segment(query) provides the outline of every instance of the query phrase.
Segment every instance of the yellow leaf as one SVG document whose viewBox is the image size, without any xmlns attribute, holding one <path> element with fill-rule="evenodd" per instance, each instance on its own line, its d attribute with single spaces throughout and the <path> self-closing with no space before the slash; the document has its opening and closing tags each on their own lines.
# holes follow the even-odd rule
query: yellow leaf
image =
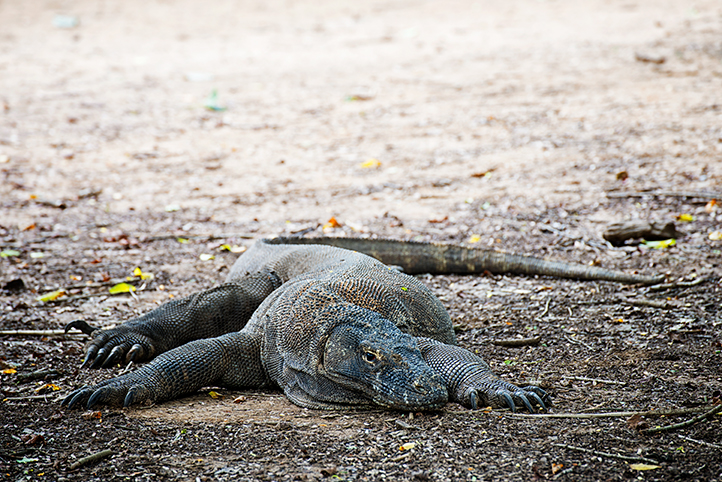
<svg viewBox="0 0 722 482">
<path fill-rule="evenodd" d="M 110 294 L 118 294 L 132 292 L 136 290 L 136 288 L 132 285 L 125 283 L 119 283 L 110 288 L 109 291 Z"/>
<path fill-rule="evenodd" d="M 50 383 L 47 383 L 42 385 L 35 390 L 37 392 L 43 391 L 45 390 L 58 391 L 61 389 L 58 385 Z"/>
<path fill-rule="evenodd" d="M 32 252 L 31 251 L 30 256 L 32 259 L 39 259 L 44 257 L 45 255 L 44 253 L 40 252 Z"/>
<path fill-rule="evenodd" d="M 401 445 L 399 448 L 400 451 L 405 451 L 413 449 L 416 445 L 416 443 L 411 442 Z"/>
<path fill-rule="evenodd" d="M 8 368 L 10 369 L 6 369 L 1 373 L 6 374 L 13 374 L 17 373 L 17 370 L 13 368 Z"/>
<path fill-rule="evenodd" d="M 180 244 L 185 244 L 189 242 L 189 240 L 185 238 L 179 237 L 178 239 L 177 237 L 177 242 L 182 243 Z"/>
<path fill-rule="evenodd" d="M 215 259 L 215 256 L 211 254 L 208 254 L 204 253 L 199 255 L 200 260 L 205 261 L 207 261 Z"/>
<path fill-rule="evenodd" d="M 481 236 L 476 234 L 474 234 L 469 238 L 468 242 L 471 243 L 476 243 L 480 241 L 481 240 Z"/>
<path fill-rule="evenodd" d="M 378 159 L 374 158 L 369 158 L 368 160 L 360 164 L 361 169 L 362 168 L 378 168 L 381 166 L 381 162 Z"/>
<path fill-rule="evenodd" d="M 664 249 L 676 245 L 676 239 L 665 239 L 667 240 L 655 241 L 644 241 L 644 243 L 647 247 L 655 249 Z"/>
<path fill-rule="evenodd" d="M 133 272 L 133 275 L 142 279 L 140 280 L 153 279 L 154 277 L 155 276 L 151 273 L 144 273 L 141 269 L 140 267 L 136 267 Z"/>
<path fill-rule="evenodd" d="M 228 244 L 223 244 L 218 248 L 222 251 L 229 251 L 233 253 L 241 253 L 245 251 L 247 247 L 243 246 L 233 245 L 232 246 Z"/>
<path fill-rule="evenodd" d="M 224 396 L 214 391 L 211 391 L 208 393 L 211 398 L 216 399 L 222 399 Z"/>
<path fill-rule="evenodd" d="M 695 217 L 689 214 L 681 214 L 677 216 L 677 219 L 681 222 L 691 222 L 695 220 Z"/>
<path fill-rule="evenodd" d="M 649 470 L 653 470 L 661 467 L 657 465 L 641 464 L 642 463 L 638 464 L 630 464 L 629 467 L 630 469 L 640 471 Z"/>
<path fill-rule="evenodd" d="M 717 241 L 722 240 L 722 231 L 713 231 L 713 232 L 709 234 L 709 239 L 715 241 Z"/>
<path fill-rule="evenodd" d="M 53 301 L 65 295 L 65 291 L 61 289 L 61 290 L 54 291 L 52 292 L 37 298 L 38 301 L 45 302 Z"/>
</svg>

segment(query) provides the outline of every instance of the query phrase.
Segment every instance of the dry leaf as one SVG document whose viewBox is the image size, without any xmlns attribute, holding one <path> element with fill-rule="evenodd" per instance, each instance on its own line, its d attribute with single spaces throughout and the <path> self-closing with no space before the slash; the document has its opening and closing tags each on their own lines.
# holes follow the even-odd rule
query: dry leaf
<svg viewBox="0 0 722 482">
<path fill-rule="evenodd" d="M 713 231 L 708 236 L 710 240 L 717 241 L 722 240 L 722 231 Z"/>
<path fill-rule="evenodd" d="M 717 205 L 717 201 L 715 199 L 711 199 L 705 206 L 705 210 L 707 213 L 711 213 L 716 210 Z"/>
<path fill-rule="evenodd" d="M 109 289 L 109 293 L 114 295 L 115 294 L 119 294 L 124 293 L 133 292 L 137 289 L 134 286 L 126 283 L 120 283 L 115 285 Z"/>
<path fill-rule="evenodd" d="M 204 253 L 199 255 L 200 260 L 205 261 L 207 261 L 215 259 L 215 256 L 211 254 L 208 254 Z"/>
<path fill-rule="evenodd" d="M 481 240 L 481 236 L 476 234 L 473 234 L 468 240 L 469 243 L 476 243 L 480 241 Z"/>
<path fill-rule="evenodd" d="M 648 470 L 652 470 L 660 468 L 660 466 L 656 465 L 645 464 L 639 463 L 641 464 L 630 464 L 629 467 L 630 469 L 640 471 Z"/>
<path fill-rule="evenodd" d="M 564 466 L 565 465 L 561 464 L 552 463 L 551 466 L 552 474 L 555 474 L 561 470 Z"/>
<path fill-rule="evenodd" d="M 13 374 L 17 373 L 17 370 L 13 368 L 10 368 L 3 370 L 2 374 Z"/>
<path fill-rule="evenodd" d="M 333 217 L 328 220 L 326 224 L 324 224 L 323 229 L 327 229 L 336 228 L 342 227 L 342 225 L 337 221 L 335 217 Z"/>
<path fill-rule="evenodd" d="M 223 395 L 218 393 L 214 391 L 211 391 L 208 393 L 211 398 L 216 399 L 223 399 L 224 397 Z"/>
<path fill-rule="evenodd" d="M 416 443 L 412 442 L 411 442 L 401 445 L 399 448 L 400 451 L 407 451 L 413 449 L 416 445 Z"/>
<path fill-rule="evenodd" d="M 37 298 L 38 301 L 45 302 L 53 301 L 65 295 L 65 291 L 62 289 L 60 290 L 54 291 L 52 292 Z"/>
</svg>

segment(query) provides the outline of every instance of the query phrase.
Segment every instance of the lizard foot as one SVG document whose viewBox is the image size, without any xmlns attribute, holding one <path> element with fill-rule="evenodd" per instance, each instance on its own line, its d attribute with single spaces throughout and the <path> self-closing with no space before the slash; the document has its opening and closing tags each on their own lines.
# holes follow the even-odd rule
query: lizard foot
<svg viewBox="0 0 722 482">
<path fill-rule="evenodd" d="M 457 398 L 459 402 L 472 409 L 487 406 L 491 406 L 495 408 L 510 408 L 512 412 L 516 411 L 517 406 L 523 406 L 531 413 L 535 413 L 537 405 L 542 411 L 552 404 L 550 396 L 541 388 L 534 386 L 518 387 L 512 384 L 496 378 L 476 380 L 465 386 Z"/>
<path fill-rule="evenodd" d="M 66 332 L 72 328 L 77 328 L 93 337 L 92 341 L 86 346 L 86 356 L 80 368 L 107 368 L 124 360 L 127 363 L 131 361 L 137 362 L 151 360 L 157 351 L 153 341 L 150 337 L 141 333 L 132 326 L 126 324 L 107 330 L 93 329 L 83 321 L 81 326 L 76 322 L 72 322 L 66 326 Z"/>
<path fill-rule="evenodd" d="M 70 409 L 84 406 L 88 409 L 91 409 L 97 405 L 101 404 L 127 407 L 133 404 L 152 402 L 154 399 L 152 391 L 138 382 L 137 380 L 130 379 L 125 376 L 121 376 L 101 383 L 94 386 L 85 386 L 72 392 L 61 402 L 61 406 L 66 406 Z"/>
</svg>

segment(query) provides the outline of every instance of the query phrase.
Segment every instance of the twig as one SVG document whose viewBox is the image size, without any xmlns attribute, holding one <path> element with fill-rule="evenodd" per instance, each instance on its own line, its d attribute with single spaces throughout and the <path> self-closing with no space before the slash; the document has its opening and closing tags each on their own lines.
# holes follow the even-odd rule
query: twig
<svg viewBox="0 0 722 482">
<path fill-rule="evenodd" d="M 627 382 L 614 381 L 602 379 L 591 378 L 575 376 L 562 376 L 562 378 L 580 381 L 586 381 L 605 384 L 617 385 L 626 386 Z"/>
<path fill-rule="evenodd" d="M 669 191 L 665 191 L 662 190 L 658 191 L 649 191 L 627 192 L 607 192 L 606 195 L 609 198 L 619 198 L 642 197 L 650 196 L 663 197 L 679 197 L 690 198 L 713 199 L 722 199 L 722 193 L 708 192 Z"/>
<path fill-rule="evenodd" d="M 63 400 L 64 396 L 52 398 L 48 398 L 50 394 L 43 395 L 22 396 L 18 397 L 8 397 L 1 399 L 4 401 L 13 401 L 30 400 L 43 399 L 51 401 L 58 401 Z"/>
<path fill-rule="evenodd" d="M 702 277 L 695 280 L 688 282 L 677 282 L 661 284 L 649 287 L 649 291 L 659 291 L 669 289 L 685 287 L 690 287 L 698 285 L 708 280 L 708 277 Z"/>
<path fill-rule="evenodd" d="M 702 445 L 708 446 L 713 448 L 722 449 L 722 445 L 716 444 L 690 438 L 680 434 L 678 434 L 678 437 L 685 440 Z"/>
<path fill-rule="evenodd" d="M 546 302 L 544 310 L 537 318 L 537 320 L 541 320 L 547 313 L 549 309 L 549 305 L 551 300 L 551 297 L 548 297 Z"/>
<path fill-rule="evenodd" d="M 494 345 L 511 347 L 534 346 L 539 344 L 542 338 L 538 337 L 531 337 L 533 338 L 511 339 L 507 339 L 493 340 L 492 342 Z"/>
<path fill-rule="evenodd" d="M 61 337 L 65 336 L 72 337 L 77 337 L 83 334 L 81 333 L 76 333 L 66 334 L 64 330 L 0 330 L 0 336 L 32 336 L 55 337 Z"/>
<path fill-rule="evenodd" d="M 575 467 L 573 466 L 562 470 L 555 474 L 552 479 L 555 480 L 573 471 Z"/>
<path fill-rule="evenodd" d="M 636 306 L 649 307 L 661 309 L 670 309 L 675 307 L 666 300 L 660 300 L 638 299 L 628 298 L 620 294 L 617 298 L 622 301 L 631 305 Z"/>
<path fill-rule="evenodd" d="M 630 461 L 642 461 L 647 463 L 656 464 L 661 463 L 655 460 L 637 456 L 631 456 L 633 457 L 623 455 L 604 452 L 563 444 L 552 443 L 553 446 L 559 447 L 571 450 L 578 451 L 608 458 L 612 458 Z"/>
<path fill-rule="evenodd" d="M 633 411 L 608 412 L 604 413 L 555 413 L 533 414 L 510 413 L 504 416 L 513 418 L 538 419 L 546 418 L 557 419 L 585 419 L 608 418 L 620 418 L 629 417 L 637 415 L 648 417 L 686 415 L 700 413 L 709 411 L 710 407 L 695 407 L 697 408 L 662 410 L 655 410 L 643 412 Z"/>
<path fill-rule="evenodd" d="M 579 340 L 575 340 L 573 339 L 569 336 L 565 334 L 564 333 L 564 338 L 568 341 L 574 344 L 582 345 L 583 346 L 590 350 L 594 349 L 593 348 L 593 347 L 586 343 Z"/>
<path fill-rule="evenodd" d="M 70 465 L 69 469 L 74 470 L 85 465 L 92 463 L 109 456 L 114 453 L 111 449 L 107 449 L 96 453 L 82 458 Z"/>
<path fill-rule="evenodd" d="M 219 233 L 215 234 L 172 234 L 149 236 L 145 238 L 138 236 L 139 239 L 151 241 L 182 238 L 185 239 L 206 239 L 210 240 L 231 238 L 252 239 L 257 237 L 257 235 L 242 233 Z"/>
<path fill-rule="evenodd" d="M 643 430 L 642 433 L 649 434 L 660 432 L 669 431 L 687 427 L 692 425 L 708 417 L 713 416 L 717 414 L 722 412 L 722 404 L 714 406 L 709 410 L 693 418 L 686 421 L 671 425 L 664 426 L 651 428 Z"/>
<path fill-rule="evenodd" d="M 36 371 L 29 373 L 21 373 L 17 375 L 17 380 L 22 382 L 24 381 L 28 381 L 40 379 L 43 379 L 49 376 L 56 376 L 60 375 L 60 372 L 51 368 L 50 370 L 42 370 Z"/>
</svg>

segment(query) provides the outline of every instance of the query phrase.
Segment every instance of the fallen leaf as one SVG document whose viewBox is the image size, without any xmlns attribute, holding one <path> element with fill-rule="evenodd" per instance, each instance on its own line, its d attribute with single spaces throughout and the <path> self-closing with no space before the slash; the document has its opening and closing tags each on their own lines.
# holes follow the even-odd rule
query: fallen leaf
<svg viewBox="0 0 722 482">
<path fill-rule="evenodd" d="M 553 474 L 555 474 L 561 470 L 564 466 L 565 465 L 561 464 L 552 463 L 551 467 L 552 473 Z"/>
<path fill-rule="evenodd" d="M 90 411 L 92 412 L 86 412 L 81 416 L 85 419 L 102 419 L 102 412 L 100 411 Z"/>
<path fill-rule="evenodd" d="M 630 464 L 629 467 L 630 469 L 639 471 L 652 470 L 660 468 L 661 467 L 657 465 L 643 464 L 639 463 L 641 464 Z"/>
<path fill-rule="evenodd" d="M 323 229 L 336 228 L 342 227 L 342 225 L 337 221 L 335 217 L 331 217 L 323 227 Z"/>
<path fill-rule="evenodd" d="M 711 199 L 705 206 L 705 210 L 707 213 L 711 213 L 716 210 L 717 205 L 717 201 L 715 199 Z"/>
<path fill-rule="evenodd" d="M 205 261 L 207 261 L 215 259 L 215 256 L 211 254 L 203 253 L 199 255 L 200 260 Z"/>
<path fill-rule="evenodd" d="M 405 451 L 413 449 L 416 445 L 417 444 L 413 442 L 409 442 L 400 446 L 399 449 L 401 451 Z"/>
<path fill-rule="evenodd" d="M 2 374 L 13 374 L 17 373 L 17 370 L 13 368 L 10 368 L 3 370 Z"/>
<path fill-rule="evenodd" d="M 722 231 L 713 231 L 708 236 L 710 240 L 717 241 L 722 240 Z"/>
<path fill-rule="evenodd" d="M 4 258 L 20 256 L 21 253 L 16 250 L 8 249 L 1 252 L 0 253 L 0 257 Z"/>
<path fill-rule="evenodd" d="M 627 426 L 631 429 L 636 430 L 640 430 L 648 427 L 648 424 L 642 420 L 642 414 L 635 414 L 627 420 Z"/>
<path fill-rule="evenodd" d="M 180 210 L 181 208 L 179 205 L 175 204 L 165 205 L 165 211 L 168 212 L 175 212 Z"/>
<path fill-rule="evenodd" d="M 653 241 L 646 241 L 642 242 L 648 247 L 654 249 L 664 249 L 676 245 L 676 239 L 665 239 L 667 240 Z"/>
<path fill-rule="evenodd" d="M 54 391 L 58 391 L 61 389 L 58 385 L 50 383 L 46 383 L 34 390 L 39 393 Z"/>
<path fill-rule="evenodd" d="M 381 166 L 381 162 L 378 159 L 374 158 L 369 158 L 368 160 L 360 164 L 361 169 L 362 168 L 378 168 Z"/>
<path fill-rule="evenodd" d="M 234 401 L 232 402 L 237 404 L 245 402 L 248 399 L 244 396 L 240 396 L 232 400 Z"/>
<path fill-rule="evenodd" d="M 481 240 L 481 236 L 476 234 L 473 234 L 468 240 L 469 243 L 477 243 Z"/>
<path fill-rule="evenodd" d="M 695 220 L 695 218 L 693 215 L 687 214 L 681 214 L 677 216 L 677 220 L 681 222 L 691 222 Z"/>
<path fill-rule="evenodd" d="M 218 393 L 214 391 L 211 391 L 208 393 L 211 398 L 216 399 L 223 399 L 224 397 L 223 395 Z"/>
<path fill-rule="evenodd" d="M 182 244 L 186 244 L 190 241 L 186 238 L 184 238 L 180 237 L 176 239 L 177 241 L 178 242 Z"/>
<path fill-rule="evenodd" d="M 32 252 L 31 251 L 30 256 L 32 259 L 39 259 L 44 257 L 45 255 L 44 253 L 40 252 Z"/>
<path fill-rule="evenodd" d="M 151 279 L 155 278 L 154 277 L 153 273 L 146 273 L 142 271 L 140 267 L 136 267 L 133 272 L 133 276 L 140 277 L 141 280 Z"/>
<path fill-rule="evenodd" d="M 622 181 L 624 181 L 629 178 L 628 172 L 626 171 L 621 171 L 616 174 L 616 179 Z"/>
<path fill-rule="evenodd" d="M 476 178 L 480 178 L 489 177 L 492 175 L 492 171 L 495 169 L 491 169 L 489 170 L 475 173 L 471 174 L 471 177 Z"/>
<path fill-rule="evenodd" d="M 134 286 L 127 283 L 120 283 L 115 285 L 109 289 L 109 293 L 114 295 L 115 294 L 119 294 L 124 293 L 133 292 L 137 289 Z"/>
<path fill-rule="evenodd" d="M 36 298 L 38 301 L 45 302 L 53 301 L 65 295 L 65 292 L 62 288 L 61 290 L 57 290 Z"/>
<path fill-rule="evenodd" d="M 18 463 L 24 464 L 25 463 L 37 462 L 40 459 L 34 458 L 29 458 L 25 457 L 23 458 L 15 461 Z"/>
</svg>

